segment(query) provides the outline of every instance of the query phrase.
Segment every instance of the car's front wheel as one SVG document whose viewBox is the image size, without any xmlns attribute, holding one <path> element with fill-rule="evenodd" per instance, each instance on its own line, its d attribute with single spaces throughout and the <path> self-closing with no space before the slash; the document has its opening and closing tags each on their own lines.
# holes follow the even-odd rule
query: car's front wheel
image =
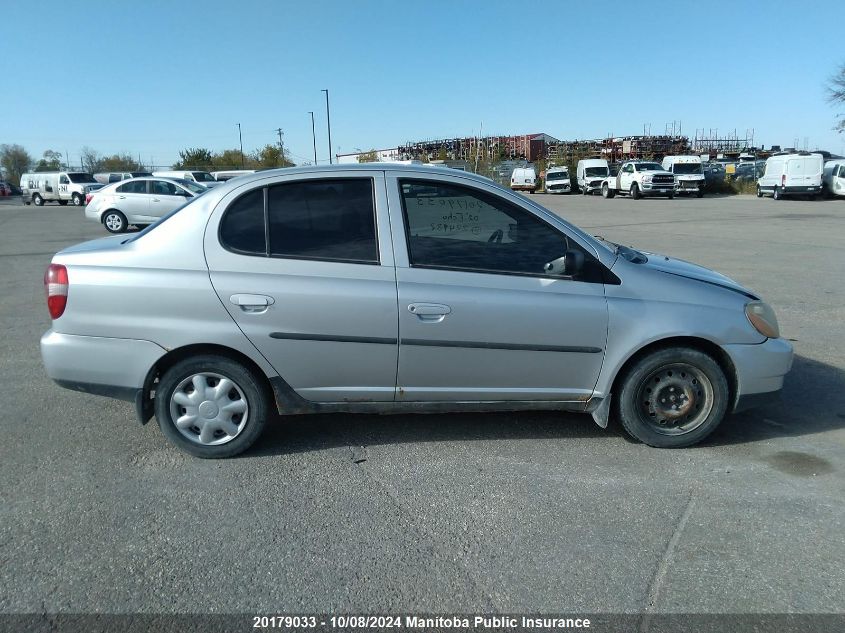
<svg viewBox="0 0 845 633">
<path fill-rule="evenodd" d="M 44 205 L 44 201 L 42 197 L 38 194 L 37 193 L 32 196 L 32 201 L 35 206 L 42 206 Z"/>
<path fill-rule="evenodd" d="M 124 214 L 116 210 L 110 210 L 105 213 L 102 220 L 105 227 L 110 233 L 122 233 L 126 231 L 128 226 L 127 220 Z"/>
<path fill-rule="evenodd" d="M 636 200 L 640 199 L 641 195 L 640 190 L 636 182 L 631 185 L 630 193 L 631 197 Z"/>
<path fill-rule="evenodd" d="M 246 450 L 256 441 L 263 431 L 268 413 L 268 397 L 258 378 L 248 369 L 239 363 L 221 356 L 206 355 L 186 359 L 175 364 L 163 374 L 156 390 L 155 409 L 160 428 L 169 441 L 185 452 L 201 458 L 222 458 L 236 455 Z"/>
<path fill-rule="evenodd" d="M 655 351 L 641 358 L 632 365 L 621 378 L 619 395 L 613 399 L 615 412 L 622 425 L 630 435 L 648 445 L 663 448 L 678 448 L 696 444 L 710 434 L 721 422 L 728 408 L 729 392 L 727 380 L 721 368 L 711 356 L 693 348 L 673 347 Z"/>
</svg>

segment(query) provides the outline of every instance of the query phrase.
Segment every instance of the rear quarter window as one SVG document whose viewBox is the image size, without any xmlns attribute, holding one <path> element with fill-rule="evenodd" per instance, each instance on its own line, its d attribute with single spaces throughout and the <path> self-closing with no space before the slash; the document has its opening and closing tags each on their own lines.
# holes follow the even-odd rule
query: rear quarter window
<svg viewBox="0 0 845 633">
<path fill-rule="evenodd" d="M 229 250 L 244 254 L 267 256 L 267 250 L 265 223 L 264 198 L 264 188 L 259 188 L 246 193 L 234 201 L 227 209 L 221 221 L 219 232 L 219 238 L 222 245 Z"/>
</svg>

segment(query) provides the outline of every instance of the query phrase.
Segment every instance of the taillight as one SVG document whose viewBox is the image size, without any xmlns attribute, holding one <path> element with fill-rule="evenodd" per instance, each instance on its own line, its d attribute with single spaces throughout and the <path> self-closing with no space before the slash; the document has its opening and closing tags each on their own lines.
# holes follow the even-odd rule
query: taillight
<svg viewBox="0 0 845 633">
<path fill-rule="evenodd" d="M 87 193 L 85 197 L 85 202 L 86 206 L 89 204 L 93 196 L 93 194 L 91 193 Z"/>
<path fill-rule="evenodd" d="M 50 264 L 45 274 L 44 280 L 48 309 L 52 319 L 57 319 L 62 316 L 66 306 L 68 293 L 69 283 L 67 270 L 64 265 L 56 264 Z"/>
<path fill-rule="evenodd" d="M 782 176 L 781 185 L 784 186 L 785 186 L 786 176 L 784 173 Z"/>
</svg>

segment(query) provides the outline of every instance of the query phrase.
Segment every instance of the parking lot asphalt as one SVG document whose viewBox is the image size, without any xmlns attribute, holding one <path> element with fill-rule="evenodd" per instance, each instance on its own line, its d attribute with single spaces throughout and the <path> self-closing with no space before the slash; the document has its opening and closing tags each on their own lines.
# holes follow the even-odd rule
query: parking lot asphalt
<svg viewBox="0 0 845 633">
<path fill-rule="evenodd" d="M 47 379 L 40 361 L 39 337 L 50 326 L 41 278 L 52 254 L 65 246 L 106 234 L 74 207 L 25 207 L 3 200 L 0 213 L 0 612 L 487 612 L 845 612 L 845 258 L 845 201 L 776 201 L 748 196 L 633 200 L 536 195 L 534 199 L 593 233 L 647 250 L 665 253 L 712 267 L 757 291 L 777 309 L 783 335 L 794 342 L 796 358 L 781 399 L 756 410 L 730 416 L 702 446 L 661 451 L 628 440 L 616 424 L 603 431 L 586 415 L 543 413 L 395 416 L 345 415 L 290 418 L 276 421 L 255 448 L 238 458 L 220 461 L 195 460 L 168 445 L 154 423 L 140 427 L 130 404 L 63 390 Z"/>
</svg>

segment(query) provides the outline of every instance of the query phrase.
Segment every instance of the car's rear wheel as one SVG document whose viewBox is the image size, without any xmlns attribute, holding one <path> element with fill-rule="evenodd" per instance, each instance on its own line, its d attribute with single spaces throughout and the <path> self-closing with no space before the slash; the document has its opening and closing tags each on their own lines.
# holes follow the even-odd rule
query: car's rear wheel
<svg viewBox="0 0 845 633">
<path fill-rule="evenodd" d="M 776 200 L 780 200 L 782 197 L 782 195 L 779 188 L 775 186 L 773 193 L 773 199 Z"/>
<path fill-rule="evenodd" d="M 169 441 L 185 452 L 201 458 L 222 458 L 236 455 L 248 449 L 263 432 L 269 408 L 266 390 L 251 371 L 238 362 L 222 356 L 205 355 L 181 360 L 164 373 L 156 390 L 155 409 L 160 428 Z"/>
<path fill-rule="evenodd" d="M 124 214 L 116 210 L 110 210 L 105 213 L 102 220 L 105 227 L 110 233 L 121 233 L 125 232 L 128 226 L 127 220 Z"/>
<path fill-rule="evenodd" d="M 42 197 L 38 194 L 37 193 L 32 196 L 32 201 L 35 206 L 42 206 L 44 205 L 44 201 Z"/>
<path fill-rule="evenodd" d="M 704 196 L 704 192 L 700 190 L 696 193 L 697 198 L 703 198 Z"/>
<path fill-rule="evenodd" d="M 602 188 L 602 196 L 605 198 L 613 198 L 615 194 L 615 190 L 611 190 L 608 184 L 607 183 L 603 183 Z"/>
<path fill-rule="evenodd" d="M 756 189 L 756 195 L 758 198 L 762 198 L 763 196 L 763 192 L 759 185 L 758 185 Z"/>
<path fill-rule="evenodd" d="M 74 206 L 82 206 L 83 202 L 83 197 L 78 193 L 74 193 L 72 197 L 72 201 Z"/>
<path fill-rule="evenodd" d="M 712 432 L 722 420 L 728 408 L 729 392 L 727 380 L 721 368 L 713 358 L 701 351 L 689 348 L 678 347 L 661 349 L 645 356 L 634 363 L 621 378 L 621 390 L 614 403 L 616 415 L 627 432 L 633 437 L 651 446 L 663 448 L 678 448 L 692 445 L 699 442 Z"/>
<path fill-rule="evenodd" d="M 631 197 L 636 200 L 640 199 L 641 195 L 640 190 L 637 184 L 638 183 L 633 183 L 631 186 L 630 194 L 631 192 Z"/>
<path fill-rule="evenodd" d="M 62 206 L 66 206 L 68 203 L 68 201 L 64 200 L 59 200 L 58 203 Z"/>
</svg>

